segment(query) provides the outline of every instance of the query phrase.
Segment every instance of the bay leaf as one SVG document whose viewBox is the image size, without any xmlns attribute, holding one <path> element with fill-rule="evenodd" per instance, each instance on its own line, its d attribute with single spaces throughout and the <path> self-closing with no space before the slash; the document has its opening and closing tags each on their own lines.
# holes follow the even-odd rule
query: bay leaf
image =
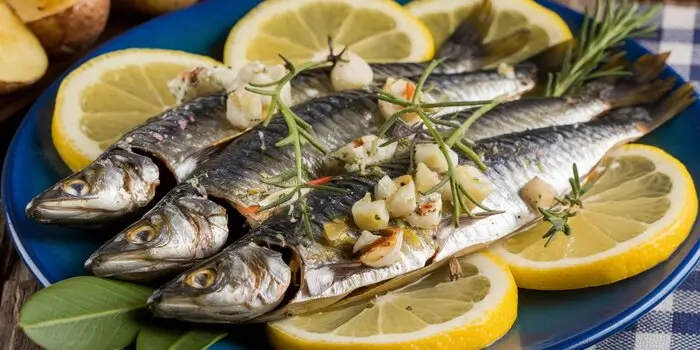
<svg viewBox="0 0 700 350">
<path fill-rule="evenodd" d="M 130 283 L 97 277 L 83 276 L 60 281 L 38 292 L 27 301 L 20 311 L 19 325 L 28 337 L 41 346 L 49 350 L 55 349 L 88 350 L 113 349 L 125 347 L 132 343 L 141 327 L 136 317 L 138 312 L 146 306 L 146 301 L 152 292 L 150 288 Z"/>
<path fill-rule="evenodd" d="M 136 350 L 202 350 L 207 349 L 215 343 L 227 335 L 226 331 L 197 329 L 166 328 L 153 325 L 143 326 L 143 329 L 139 332 L 136 343 Z"/>
</svg>

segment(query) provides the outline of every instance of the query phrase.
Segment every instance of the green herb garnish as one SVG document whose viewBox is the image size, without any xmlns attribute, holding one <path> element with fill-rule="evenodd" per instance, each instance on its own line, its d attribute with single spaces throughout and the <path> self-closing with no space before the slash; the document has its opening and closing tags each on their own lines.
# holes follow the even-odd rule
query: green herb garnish
<svg viewBox="0 0 700 350">
<path fill-rule="evenodd" d="M 280 54 L 288 73 L 277 81 L 262 84 L 250 83 L 246 90 L 258 94 L 271 97 L 271 103 L 263 124 L 265 128 L 276 114 L 280 115 L 284 120 L 288 128 L 288 136 L 276 143 L 276 147 L 292 146 L 294 148 L 295 168 L 283 172 L 276 176 L 264 178 L 262 182 L 284 188 L 291 188 L 287 193 L 271 203 L 258 209 L 258 211 L 270 210 L 283 204 L 296 197 L 303 225 L 307 234 L 311 235 L 310 209 L 306 202 L 306 197 L 303 189 L 315 189 L 339 192 L 344 192 L 344 190 L 324 185 L 318 181 L 308 181 L 303 164 L 302 153 L 302 144 L 307 142 L 324 155 L 328 153 L 324 146 L 311 134 L 312 126 L 302 119 L 288 106 L 284 102 L 281 97 L 282 88 L 299 74 L 305 71 L 334 64 L 335 56 L 331 53 L 327 61 L 317 62 L 309 62 L 296 66 Z"/>
<path fill-rule="evenodd" d="M 591 80 L 609 76 L 629 75 L 631 73 L 623 71 L 621 66 L 616 66 L 601 68 L 601 64 L 607 62 L 612 56 L 611 49 L 618 47 L 623 44 L 626 39 L 645 37 L 655 32 L 657 28 L 647 26 L 648 21 L 658 12 L 660 5 L 655 5 L 641 12 L 637 3 L 630 3 L 626 0 L 619 1 L 614 4 L 611 0 L 607 0 L 603 6 L 603 0 L 597 0 L 592 16 L 586 11 L 576 45 L 570 45 L 566 53 L 560 72 L 549 75 L 549 80 L 547 86 L 547 96 L 559 97 L 581 87 L 585 83 Z"/>
<path fill-rule="evenodd" d="M 401 116 L 413 113 L 419 116 L 426 129 L 428 135 L 439 147 L 446 160 L 448 168 L 445 178 L 436 186 L 425 193 L 432 193 L 440 189 L 446 182 L 450 183 L 452 197 L 455 202 L 453 206 L 454 226 L 458 227 L 462 212 L 472 218 L 478 216 L 473 214 L 464 201 L 462 194 L 471 202 L 483 209 L 488 209 L 475 202 L 466 192 L 464 188 L 458 183 L 455 174 L 455 168 L 457 164 L 453 164 L 448 151 L 453 148 L 467 156 L 483 171 L 486 167 L 482 160 L 473 150 L 470 142 L 464 140 L 465 133 L 474 122 L 501 102 L 500 98 L 490 101 L 468 101 L 425 103 L 420 100 L 426 80 L 435 67 L 443 61 L 441 59 L 432 61 L 423 73 L 418 81 L 413 95 L 410 101 L 386 91 L 378 91 L 377 95 L 380 100 L 405 107 L 388 118 L 382 126 L 372 149 L 374 153 L 379 145 L 379 141 L 398 120 Z M 461 124 L 436 118 L 434 108 L 468 106 L 483 105 Z M 435 126 L 438 125 L 446 126 L 452 130 L 445 139 Z M 494 213 L 490 211 L 480 215 L 490 215 Z"/>
<path fill-rule="evenodd" d="M 559 205 L 564 207 L 560 209 L 556 209 L 551 208 L 547 209 L 540 207 L 537 208 L 543 216 L 543 220 L 548 222 L 553 226 L 541 238 L 546 239 L 545 246 L 546 248 L 555 237 L 556 233 L 560 232 L 568 236 L 571 234 L 571 228 L 568 224 L 568 219 L 576 215 L 575 207 L 583 208 L 582 196 L 589 191 L 593 184 L 591 181 L 582 187 L 576 163 L 573 163 L 573 177 L 568 179 L 571 187 L 571 192 L 562 199 L 556 198 Z"/>
</svg>

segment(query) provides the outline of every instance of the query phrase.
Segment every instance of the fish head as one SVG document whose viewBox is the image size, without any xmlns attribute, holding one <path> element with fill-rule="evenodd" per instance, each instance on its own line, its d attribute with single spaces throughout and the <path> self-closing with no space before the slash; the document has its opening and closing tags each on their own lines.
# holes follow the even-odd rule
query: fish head
<svg viewBox="0 0 700 350">
<path fill-rule="evenodd" d="M 141 219 L 118 234 L 90 256 L 85 263 L 86 269 L 95 275 L 130 280 L 149 280 L 184 270 L 197 261 L 208 258 L 219 252 L 226 242 L 228 235 L 228 222 L 225 208 L 204 197 L 178 191 L 174 191 Z"/>
<path fill-rule="evenodd" d="M 153 198 L 155 194 L 155 189 L 159 183 L 159 168 L 150 158 L 119 149 L 113 149 L 96 160 L 85 168 L 62 180 L 52 187 L 35 197 L 27 204 L 26 211 L 28 216 L 40 222 L 64 224 L 96 223 L 105 222 L 132 212 L 148 204 Z"/>
<path fill-rule="evenodd" d="M 280 252 L 251 243 L 230 247 L 212 259 L 180 275 L 154 292 L 148 302 L 153 313 L 159 317 L 174 318 L 198 322 L 225 322 L 232 323 L 248 321 L 273 310 L 283 301 L 291 283 L 292 271 Z"/>
</svg>

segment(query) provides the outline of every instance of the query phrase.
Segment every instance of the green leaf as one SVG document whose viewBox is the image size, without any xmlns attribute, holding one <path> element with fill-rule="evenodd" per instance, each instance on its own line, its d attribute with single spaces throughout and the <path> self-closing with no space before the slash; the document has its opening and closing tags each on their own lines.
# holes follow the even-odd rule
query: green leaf
<svg viewBox="0 0 700 350">
<path fill-rule="evenodd" d="M 28 337 L 41 346 L 47 349 L 97 350 L 123 348 L 132 343 L 140 328 L 136 313 L 146 306 L 147 299 L 153 291 L 149 288 L 124 282 L 95 277 L 82 276 L 64 280 L 39 291 L 29 299 L 20 311 L 19 325 Z"/>
<path fill-rule="evenodd" d="M 138 334 L 136 345 L 136 350 L 205 350 L 228 334 L 224 331 L 211 331 L 200 329 L 187 330 L 159 327 L 151 325 L 144 327 Z"/>
</svg>

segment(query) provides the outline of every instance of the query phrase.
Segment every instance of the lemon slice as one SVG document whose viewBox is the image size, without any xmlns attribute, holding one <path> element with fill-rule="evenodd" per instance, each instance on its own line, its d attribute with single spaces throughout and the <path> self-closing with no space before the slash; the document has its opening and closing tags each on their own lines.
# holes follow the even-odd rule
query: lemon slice
<svg viewBox="0 0 700 350">
<path fill-rule="evenodd" d="M 261 3 L 238 22 L 232 29 L 226 41 L 224 52 L 224 62 L 235 69 L 239 69 L 249 61 L 258 60 L 268 63 L 280 63 L 278 54 L 282 54 L 295 64 L 326 57 L 328 53 L 327 37 L 332 36 L 335 50 L 339 50 L 346 45 L 356 54 L 371 62 L 424 61 L 432 58 L 434 51 L 433 39 L 426 27 L 411 14 L 392 0 L 357 1 L 353 0 L 269 0 Z"/>
<path fill-rule="evenodd" d="M 310 316 L 299 316 L 268 324 L 268 331 L 272 344 L 279 349 L 443 349 L 478 349 L 487 346 L 507 333 L 517 317 L 517 288 L 507 267 L 498 257 L 489 253 L 479 253 L 458 259 L 462 269 L 462 278 L 451 282 L 448 266 L 442 267 L 429 275 L 408 286 L 376 298 L 370 302 Z"/>
<path fill-rule="evenodd" d="M 691 176 L 680 162 L 660 149 L 643 145 L 627 145 L 615 150 L 601 163 L 605 170 L 595 181 L 593 187 L 583 197 L 583 207 L 568 221 L 572 231 L 570 236 L 558 233 L 546 248 L 542 236 L 551 225 L 543 222 L 528 230 L 517 234 L 497 246 L 496 250 L 508 263 L 519 287 L 532 289 L 551 290 L 575 289 L 612 283 L 638 274 L 651 268 L 669 257 L 688 235 L 697 214 L 697 195 Z"/>
<path fill-rule="evenodd" d="M 550 47 L 566 42 L 572 38 L 572 34 L 566 23 L 555 13 L 531 0 L 491 0 L 495 16 L 491 27 L 484 41 L 487 43 L 507 36 L 519 29 L 528 28 L 531 32 L 530 41 L 523 43 L 522 49 L 508 58 L 504 61 L 512 64 L 520 62 L 537 54 Z M 461 22 L 480 4 L 482 0 L 416 0 L 407 4 L 406 8 L 417 16 L 428 28 L 434 37 L 436 47 L 440 47 Z"/>
<path fill-rule="evenodd" d="M 126 132 L 151 117 L 174 105 L 175 101 L 166 84 L 170 80 L 186 69 L 201 65 L 212 66 L 222 64 L 210 58 L 178 51 L 150 49 L 129 49 L 105 54 L 88 61 L 72 72 L 62 81 L 57 95 L 52 124 L 52 137 L 54 145 L 62 159 L 73 171 L 83 168 Z"/>
</svg>

